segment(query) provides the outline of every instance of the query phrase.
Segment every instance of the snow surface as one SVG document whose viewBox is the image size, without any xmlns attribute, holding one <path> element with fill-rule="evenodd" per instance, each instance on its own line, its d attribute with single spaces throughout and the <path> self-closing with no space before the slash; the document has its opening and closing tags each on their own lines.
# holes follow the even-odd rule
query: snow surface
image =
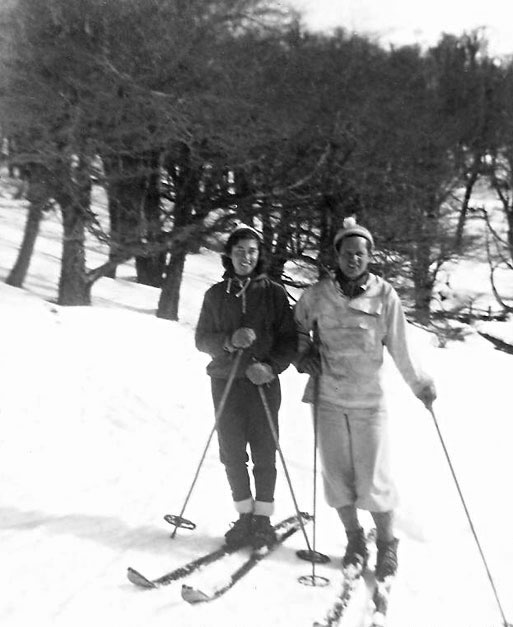
<svg viewBox="0 0 513 627">
<path fill-rule="evenodd" d="M 62 229 L 56 212 L 46 217 L 23 291 L 3 283 L 16 257 L 26 215 L 26 203 L 13 200 L 4 179 L 0 210 L 0 525 L 0 625 L 148 627 L 208 627 L 311 626 L 324 612 L 340 585 L 339 561 L 345 537 L 335 512 L 325 506 L 320 481 L 317 502 L 316 548 L 334 558 L 329 566 L 315 566 L 315 572 L 331 579 L 328 587 L 304 587 L 296 578 L 313 573 L 314 568 L 294 555 L 306 542 L 298 532 L 222 598 L 210 604 L 188 606 L 180 597 L 180 582 L 154 591 L 138 590 L 125 579 L 130 565 L 154 578 L 217 546 L 234 515 L 214 437 L 185 515 L 197 523 L 196 531 L 179 530 L 174 540 L 162 515 L 179 513 L 214 421 L 207 375 L 203 372 L 208 359 L 194 349 L 193 332 L 204 290 L 221 276 L 219 256 L 208 252 L 188 257 L 178 324 L 154 317 L 159 291 L 135 284 L 133 266 L 122 266 L 117 280 L 103 279 L 93 287 L 93 308 L 55 306 Z M 430 415 L 412 395 L 390 363 L 387 371 L 396 472 L 402 500 L 398 515 L 400 567 L 390 606 L 388 624 L 392 627 L 495 627 L 502 620 Z M 437 348 L 429 335 L 412 327 L 412 339 L 436 379 L 440 395 L 434 409 L 508 619 L 513 622 L 512 570 L 513 566 L 511 476 L 511 356 L 498 351 L 472 330 L 464 341 Z M 313 439 L 309 408 L 299 401 L 306 378 L 290 367 L 282 377 L 281 442 L 300 509 L 312 511 Z M 293 502 L 281 467 L 276 494 L 276 521 L 293 513 Z M 363 625 L 368 602 L 366 587 L 361 584 L 344 625 Z M 227 572 L 214 569 L 190 577 L 188 583 L 208 590 Z M 90 268 L 103 261 L 104 249 L 92 241 L 87 255 Z"/>
</svg>

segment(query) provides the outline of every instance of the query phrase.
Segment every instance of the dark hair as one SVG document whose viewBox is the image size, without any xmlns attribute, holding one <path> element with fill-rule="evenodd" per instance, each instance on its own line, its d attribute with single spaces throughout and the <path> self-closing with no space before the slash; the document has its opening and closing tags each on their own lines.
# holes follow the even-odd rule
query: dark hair
<svg viewBox="0 0 513 627">
<path fill-rule="evenodd" d="M 246 239 L 252 239 L 256 241 L 258 245 L 259 256 L 257 264 L 255 268 L 255 274 L 260 274 L 266 271 L 267 267 L 266 257 L 262 240 L 258 232 L 251 227 L 247 226 L 243 226 L 235 229 L 230 235 L 225 245 L 224 252 L 221 257 L 223 266 L 228 273 L 233 273 L 234 269 L 230 255 L 233 248 L 239 241 Z"/>
</svg>

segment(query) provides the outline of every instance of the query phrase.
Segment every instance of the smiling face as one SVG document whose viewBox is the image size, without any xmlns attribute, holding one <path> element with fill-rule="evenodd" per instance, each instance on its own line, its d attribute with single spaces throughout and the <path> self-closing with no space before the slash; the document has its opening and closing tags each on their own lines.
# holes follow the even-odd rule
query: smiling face
<svg viewBox="0 0 513 627">
<path fill-rule="evenodd" d="M 361 276 L 367 269 L 370 259 L 369 244 L 365 238 L 357 236 L 345 237 L 340 244 L 338 255 L 338 264 L 341 271 L 350 279 L 355 279 Z"/>
<path fill-rule="evenodd" d="M 229 254 L 235 272 L 238 276 L 245 277 L 250 275 L 255 270 L 259 257 L 259 245 L 256 239 L 250 238 L 246 238 L 240 240 L 233 245 Z"/>
</svg>

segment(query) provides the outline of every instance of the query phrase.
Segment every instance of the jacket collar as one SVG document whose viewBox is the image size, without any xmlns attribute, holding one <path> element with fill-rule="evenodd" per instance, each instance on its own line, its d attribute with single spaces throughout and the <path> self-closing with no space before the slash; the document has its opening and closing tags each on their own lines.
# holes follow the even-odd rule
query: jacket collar
<svg viewBox="0 0 513 627">
<path fill-rule="evenodd" d="M 267 273 L 253 273 L 246 277 L 240 277 L 233 272 L 228 270 L 223 274 L 223 278 L 227 283 L 227 293 L 233 289 L 237 290 L 242 288 L 246 289 L 244 286 L 248 287 L 249 285 L 261 282 L 267 279 Z"/>
<path fill-rule="evenodd" d="M 344 274 L 338 267 L 335 272 L 335 283 L 344 295 L 351 299 L 356 298 L 366 292 L 368 285 L 368 280 L 370 275 L 368 271 L 364 272 L 361 276 L 355 279 L 351 279 Z"/>
<path fill-rule="evenodd" d="M 242 307 L 242 312 L 246 314 L 246 291 L 252 286 L 258 283 L 264 282 L 267 278 L 266 273 L 254 274 L 244 278 L 238 276 L 232 272 L 226 271 L 223 276 L 226 282 L 226 293 L 228 294 L 234 292 L 235 297 L 241 299 Z"/>
</svg>

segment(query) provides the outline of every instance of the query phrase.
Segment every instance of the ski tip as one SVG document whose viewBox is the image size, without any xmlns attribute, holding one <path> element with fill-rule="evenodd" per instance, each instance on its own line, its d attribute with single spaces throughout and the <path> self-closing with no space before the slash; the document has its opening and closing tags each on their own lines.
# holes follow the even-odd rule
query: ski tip
<svg viewBox="0 0 513 627">
<path fill-rule="evenodd" d="M 386 616 L 380 612 L 375 612 L 372 620 L 371 627 L 385 627 L 386 621 Z"/>
<path fill-rule="evenodd" d="M 182 598 L 187 602 L 191 604 L 194 604 L 209 601 L 210 597 L 202 591 L 196 588 L 183 584 L 181 591 Z"/>
<path fill-rule="evenodd" d="M 143 575 L 136 570 L 128 566 L 127 573 L 127 577 L 130 582 L 139 587 L 146 588 L 156 588 L 157 586 L 155 583 L 148 579 Z"/>
</svg>

